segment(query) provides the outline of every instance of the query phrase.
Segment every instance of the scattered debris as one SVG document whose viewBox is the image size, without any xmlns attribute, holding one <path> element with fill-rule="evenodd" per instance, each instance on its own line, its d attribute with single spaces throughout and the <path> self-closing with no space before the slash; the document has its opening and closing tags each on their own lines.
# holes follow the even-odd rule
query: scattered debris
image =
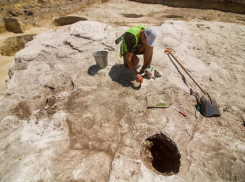
<svg viewBox="0 0 245 182">
<path fill-rule="evenodd" d="M 33 15 L 33 12 L 28 10 L 24 10 L 25 15 L 29 16 Z"/>
</svg>

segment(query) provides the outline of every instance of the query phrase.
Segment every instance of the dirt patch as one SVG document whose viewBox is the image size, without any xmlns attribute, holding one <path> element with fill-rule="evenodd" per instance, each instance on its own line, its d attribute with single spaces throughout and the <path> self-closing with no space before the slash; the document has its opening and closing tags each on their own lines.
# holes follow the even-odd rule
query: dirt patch
<svg viewBox="0 0 245 182">
<path fill-rule="evenodd" d="M 1 48 L 1 55 L 6 56 L 14 56 L 15 54 L 15 53 L 24 48 L 25 44 L 29 41 L 33 40 L 33 37 L 36 35 L 34 34 L 29 34 L 31 35 L 26 35 L 14 37 L 11 37 L 7 39 L 4 41 L 4 45 Z"/>
<path fill-rule="evenodd" d="M 230 2 L 232 1 L 218 1 L 208 0 L 210 1 L 196 0 L 187 1 L 179 0 L 172 1 L 154 0 L 133 0 L 133 1 L 145 3 L 151 3 L 162 4 L 174 7 L 190 8 L 207 9 L 211 9 L 218 10 L 226 12 L 231 12 L 245 14 L 245 2 L 243 1 L 235 2 L 237 1 Z"/>
<path fill-rule="evenodd" d="M 18 21 L 14 18 L 4 18 L 5 26 L 7 31 L 15 33 L 23 33 L 23 30 L 22 30 L 20 25 Z"/>
<path fill-rule="evenodd" d="M 129 18 L 139 18 L 144 16 L 141 14 L 137 15 L 139 14 L 122 14 L 124 17 Z"/>
<path fill-rule="evenodd" d="M 54 21 L 55 25 L 58 26 L 62 26 L 71 24 L 75 23 L 79 21 L 84 21 L 88 19 L 80 17 L 74 16 L 66 16 L 68 17 L 64 17 L 56 18 Z"/>
<path fill-rule="evenodd" d="M 31 112 L 29 107 L 27 103 L 25 102 L 21 102 L 13 109 L 12 110 L 13 113 L 16 114 L 17 117 L 23 120 L 23 119 L 27 119 L 31 116 Z"/>
<path fill-rule="evenodd" d="M 161 17 L 163 18 L 176 19 L 184 19 L 184 17 L 183 16 L 175 15 L 165 15 Z"/>
</svg>

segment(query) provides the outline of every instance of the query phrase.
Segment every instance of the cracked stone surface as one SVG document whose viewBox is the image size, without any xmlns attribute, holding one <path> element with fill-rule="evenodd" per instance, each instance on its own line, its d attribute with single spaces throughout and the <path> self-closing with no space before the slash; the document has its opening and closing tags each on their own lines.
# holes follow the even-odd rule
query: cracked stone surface
<svg viewBox="0 0 245 182">
<path fill-rule="evenodd" d="M 1 176 L 4 181 L 12 181 L 16 179 L 28 181 L 36 180 L 53 181 L 81 180 L 96 181 L 133 181 L 151 179 L 171 181 L 194 181 L 198 180 L 209 181 L 228 181 L 236 178 L 240 182 L 244 177 L 244 128 L 241 123 L 239 113 L 243 113 L 244 105 L 244 98 L 238 102 L 229 95 L 231 107 L 227 105 L 226 96 L 227 88 L 226 79 L 219 72 L 230 74 L 226 68 L 232 62 L 227 58 L 219 59 L 213 56 L 210 48 L 222 45 L 221 54 L 227 50 L 223 37 L 234 36 L 233 40 L 243 45 L 244 26 L 236 26 L 235 30 L 231 24 L 202 22 L 202 24 L 194 22 L 189 23 L 182 21 L 165 21 L 161 26 L 157 27 L 158 37 L 155 48 L 154 65 L 163 75 L 155 80 L 145 80 L 140 89 L 130 71 L 124 68 L 121 61 L 118 57 L 119 46 L 113 45 L 117 31 L 122 28 L 114 28 L 107 24 L 91 21 L 83 21 L 59 30 L 50 30 L 34 37 L 33 41 L 28 42 L 25 49 L 18 52 L 15 56 L 15 65 L 11 67 L 12 77 L 1 103 L 1 142 L 1 148 L 3 152 L 1 156 Z M 165 133 L 176 143 L 181 155 L 181 164 L 179 173 L 169 177 L 155 173 L 145 167 L 140 158 L 140 151 L 143 140 L 152 134 L 161 132 Z M 185 75 L 188 85 L 182 81 L 180 72 L 163 52 L 164 48 L 172 46 L 187 68 L 203 86 L 215 95 L 223 116 L 217 118 L 206 118 L 202 117 L 195 119 L 194 112 L 195 98 L 188 93 L 188 89 L 196 87 Z M 238 73 L 243 71 L 242 51 L 236 51 L 237 61 L 232 63 L 236 72 L 231 72 L 241 79 L 231 83 L 233 90 L 244 82 L 243 75 Z M 92 53 L 98 50 L 107 50 L 109 54 L 109 66 L 104 69 L 97 69 Z M 184 118 L 171 108 L 146 110 L 149 102 L 165 102 L 179 107 L 187 113 L 188 117 Z M 212 62 L 201 55 L 204 49 L 209 52 L 204 55 L 212 58 Z M 175 41 L 188 42 L 188 46 L 183 46 Z M 229 64 L 219 64 L 222 60 Z M 214 81 L 207 80 L 212 75 Z M 226 30 L 223 34 L 219 29 Z M 223 112 L 224 108 L 229 109 Z"/>
<path fill-rule="evenodd" d="M 164 20 L 160 25 L 152 24 L 157 30 L 158 34 L 154 49 L 153 65 L 163 76 L 155 79 L 145 79 L 141 86 L 135 82 L 135 77 L 129 70 L 124 68 L 122 60 L 119 56 L 119 45 L 114 44 L 115 39 L 129 27 L 124 25 L 116 26 L 101 22 L 88 20 L 79 22 L 56 30 L 49 30 L 34 36 L 32 41 L 28 42 L 23 49 L 15 54 L 15 63 L 10 69 L 9 73 L 11 78 L 3 97 L 0 102 L 0 150 L 0 177 L 2 181 L 169 181 L 179 182 L 202 181 L 245 181 L 245 139 L 244 135 L 245 89 L 244 58 L 245 26 L 241 24 L 219 22 L 174 20 Z M 141 150 L 142 144 L 147 137 L 161 132 L 167 135 L 176 145 L 181 155 L 179 172 L 172 175 L 165 175 L 154 171 L 145 166 L 141 159 Z M 163 52 L 167 48 L 171 48 L 173 53 L 202 87 L 216 98 L 222 117 L 211 118 L 195 117 L 196 98 L 189 93 L 191 88 L 200 95 L 203 94 L 176 62 Z M 100 50 L 109 51 L 108 66 L 104 69 L 99 69 L 92 54 Z M 172 107 L 161 109 L 147 109 L 147 106 L 160 102 L 167 103 Z M 188 117 L 184 117 L 174 110 L 172 105 L 186 112 Z M 144 59 L 140 55 L 141 65 Z"/>
</svg>

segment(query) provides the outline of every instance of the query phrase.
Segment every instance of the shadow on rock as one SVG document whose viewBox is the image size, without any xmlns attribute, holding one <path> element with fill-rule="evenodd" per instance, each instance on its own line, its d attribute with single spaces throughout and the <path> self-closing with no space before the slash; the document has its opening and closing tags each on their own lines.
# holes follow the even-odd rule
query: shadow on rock
<svg viewBox="0 0 245 182">
<path fill-rule="evenodd" d="M 177 66 L 171 58 L 169 54 L 168 55 L 168 56 L 170 60 L 177 70 L 181 76 L 184 83 L 188 88 L 188 85 L 186 81 L 186 79 L 183 74 L 182 74 Z"/>
<path fill-rule="evenodd" d="M 89 75 L 93 75 L 98 74 L 96 73 L 102 69 L 100 67 L 96 65 L 93 65 L 89 67 L 88 72 Z"/>
<path fill-rule="evenodd" d="M 117 64 L 113 66 L 112 65 L 111 71 L 110 69 L 109 75 L 113 81 L 117 82 L 124 87 L 131 87 L 136 90 L 139 90 L 141 88 L 141 84 L 138 85 L 140 86 L 136 86 L 131 82 L 134 81 L 135 81 L 135 77 L 131 71 L 130 69 L 126 69 L 122 64 Z"/>
</svg>

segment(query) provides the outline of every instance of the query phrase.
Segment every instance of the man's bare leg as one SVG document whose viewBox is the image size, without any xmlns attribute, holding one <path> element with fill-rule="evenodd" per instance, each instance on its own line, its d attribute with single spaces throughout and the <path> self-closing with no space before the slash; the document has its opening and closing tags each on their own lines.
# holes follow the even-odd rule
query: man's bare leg
<svg viewBox="0 0 245 182">
<path fill-rule="evenodd" d="M 126 62 L 130 69 L 133 73 L 135 75 L 139 74 L 138 73 L 135 67 L 139 62 L 139 58 L 135 55 L 132 53 L 127 52 L 126 57 Z"/>
<path fill-rule="evenodd" d="M 132 62 L 135 67 L 136 66 L 138 65 L 140 60 L 139 59 L 134 53 L 131 59 L 132 59 Z M 126 57 L 124 57 L 124 67 L 125 67 L 129 69 L 129 67 L 126 61 Z"/>
<path fill-rule="evenodd" d="M 137 56 L 134 54 L 133 53 L 132 59 L 134 66 L 137 66 L 138 65 L 140 61 L 138 57 L 139 56 Z"/>
</svg>

